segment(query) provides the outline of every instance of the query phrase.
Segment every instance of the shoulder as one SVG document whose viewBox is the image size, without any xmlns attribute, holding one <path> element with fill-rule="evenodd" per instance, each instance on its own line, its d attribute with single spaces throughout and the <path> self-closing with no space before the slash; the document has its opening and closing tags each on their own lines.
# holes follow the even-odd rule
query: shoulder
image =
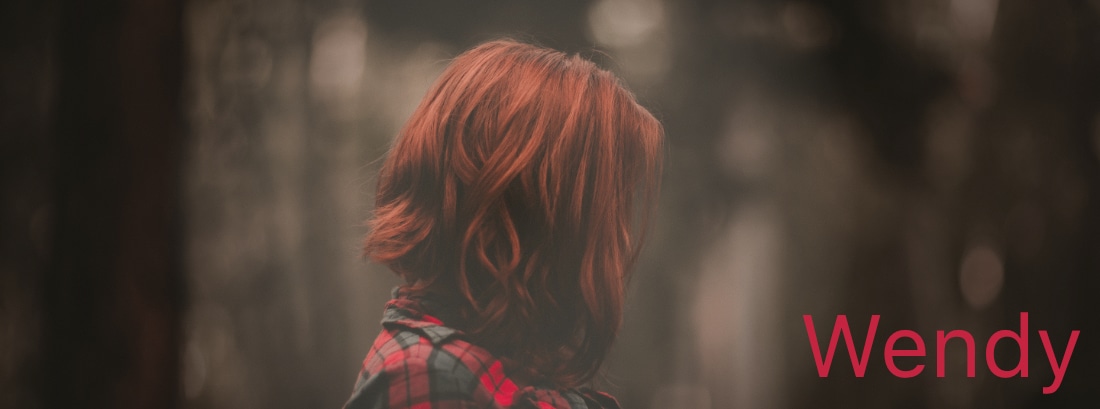
<svg viewBox="0 0 1100 409">
<path fill-rule="evenodd" d="M 384 328 L 376 339 L 363 363 L 352 396 L 344 408 L 351 409 L 419 408 L 430 409 L 497 408 L 582 409 L 619 408 L 612 397 L 602 394 L 592 394 L 577 390 L 559 390 L 519 384 L 507 375 L 503 361 L 480 346 L 468 342 L 464 333 L 447 326 L 440 319 L 425 313 L 419 305 L 406 299 L 395 299 L 388 304 L 382 322 Z"/>
<path fill-rule="evenodd" d="M 420 328 L 398 326 L 384 329 L 378 338 L 364 362 L 352 397 L 345 408 L 401 408 L 406 407 L 449 408 L 488 407 L 492 398 L 480 379 L 488 372 L 495 359 L 485 351 L 456 337 L 441 338 L 430 335 Z"/>
</svg>

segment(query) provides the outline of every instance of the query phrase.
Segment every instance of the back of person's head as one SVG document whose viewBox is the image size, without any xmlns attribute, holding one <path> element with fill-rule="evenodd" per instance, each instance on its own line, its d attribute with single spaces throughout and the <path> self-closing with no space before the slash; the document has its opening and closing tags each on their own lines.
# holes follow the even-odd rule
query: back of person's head
<svg viewBox="0 0 1100 409">
<path fill-rule="evenodd" d="M 653 203 L 663 152 L 663 131 L 660 123 L 625 90 L 614 75 L 581 57 L 513 41 L 494 41 L 480 45 L 455 58 L 431 88 L 400 133 L 380 172 L 375 211 L 365 243 L 365 254 L 403 276 L 411 290 L 452 294 L 463 302 L 464 330 L 473 341 L 529 370 L 527 375 L 572 388 L 594 377 L 607 354 L 621 324 L 626 278 L 637 253 L 640 235 L 634 230 L 635 197 L 644 202 L 639 208 L 646 217 Z"/>
</svg>

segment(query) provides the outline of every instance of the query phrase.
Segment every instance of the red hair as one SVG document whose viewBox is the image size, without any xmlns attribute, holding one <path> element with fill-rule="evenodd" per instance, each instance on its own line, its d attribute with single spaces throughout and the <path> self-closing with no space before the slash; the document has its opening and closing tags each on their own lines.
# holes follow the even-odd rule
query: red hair
<svg viewBox="0 0 1100 409">
<path fill-rule="evenodd" d="M 659 122 L 609 72 L 580 57 L 513 41 L 492 41 L 469 50 L 453 60 L 421 102 L 400 133 L 380 172 L 375 211 L 365 243 L 365 255 L 390 267 L 408 282 L 407 289 L 454 295 L 460 302 L 464 330 L 476 343 L 507 359 L 531 378 L 570 388 L 587 382 L 597 373 L 621 325 L 626 278 L 638 251 L 639 234 L 634 231 L 634 198 L 642 199 L 651 211 L 658 186 L 664 133 Z"/>
</svg>

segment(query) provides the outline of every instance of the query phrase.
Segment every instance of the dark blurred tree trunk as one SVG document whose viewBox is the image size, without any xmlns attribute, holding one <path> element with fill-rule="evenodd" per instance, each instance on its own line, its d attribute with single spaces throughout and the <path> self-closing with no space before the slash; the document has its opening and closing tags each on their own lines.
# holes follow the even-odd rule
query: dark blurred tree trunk
<svg viewBox="0 0 1100 409">
<path fill-rule="evenodd" d="M 1036 329 L 1049 330 L 1054 344 L 1067 342 L 1071 330 L 1081 330 L 1081 338 L 1072 356 L 1072 365 L 1057 392 L 1040 396 L 1037 385 L 1050 385 L 1051 375 L 1046 365 L 1033 363 L 1037 368 L 1027 392 L 1011 392 L 987 387 L 983 392 L 1011 403 L 1018 396 L 1018 407 L 1034 408 L 1094 406 L 1097 376 L 1093 370 L 1100 362 L 1100 352 L 1089 346 L 1083 337 L 1100 332 L 1100 319 L 1096 318 L 1100 263 L 1100 122 L 1100 6 L 1081 2 L 1045 2 L 1041 4 L 1020 0 L 1000 1 L 999 28 L 994 37 L 993 61 L 998 76 L 999 94 L 981 131 L 986 156 L 974 184 L 972 214 L 1005 214 L 1007 234 L 1006 281 L 1014 279 L 1017 285 L 1006 288 L 1002 320 L 1008 325 L 1017 321 L 1019 311 L 1029 312 Z M 1026 229 L 1010 212 L 1012 203 L 1033 204 L 1042 229 Z M 1019 251 L 1032 239 L 1040 243 L 1036 252 Z M 1044 356 L 1043 348 L 1032 344 L 1028 350 L 1032 357 Z M 1023 143 L 1031 143 L 1026 155 L 1012 155 Z M 1015 356 L 998 352 L 1009 360 Z"/>
<path fill-rule="evenodd" d="M 37 333 L 40 299 L 38 290 L 41 275 L 48 263 L 48 238 L 50 186 L 49 145 L 51 46 L 50 39 L 55 20 L 51 14 L 52 4 L 46 1 L 23 0 L 0 2 L 0 408 L 36 408 L 38 402 L 34 387 L 39 364 L 39 338 Z"/>
<path fill-rule="evenodd" d="M 177 406 L 181 307 L 183 303 L 179 208 L 181 124 L 179 105 L 182 65 L 181 0 L 134 0 L 94 2 L 62 1 L 56 35 L 57 72 L 56 109 L 53 146 L 55 150 L 52 264 L 42 281 L 42 372 L 41 399 L 44 407 L 125 408 L 168 408 Z"/>
</svg>

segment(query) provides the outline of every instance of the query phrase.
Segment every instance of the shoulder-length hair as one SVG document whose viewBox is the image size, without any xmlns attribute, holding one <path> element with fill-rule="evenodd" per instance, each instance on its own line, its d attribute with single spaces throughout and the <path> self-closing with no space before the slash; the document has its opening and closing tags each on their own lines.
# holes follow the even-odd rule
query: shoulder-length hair
<svg viewBox="0 0 1100 409">
<path fill-rule="evenodd" d="M 637 254 L 642 229 L 654 206 L 663 152 L 663 127 L 611 73 L 578 56 L 526 44 L 503 40 L 485 43 L 456 57 L 429 91 L 401 131 L 380 171 L 375 210 L 365 242 L 365 254 L 395 271 L 409 283 L 405 288 L 453 295 L 460 300 L 464 332 L 478 344 L 503 357 L 526 376 L 563 387 L 578 386 L 591 380 L 605 359 L 621 323 L 626 279 Z M 640 223 L 635 220 L 635 197 L 645 202 Z"/>
</svg>

